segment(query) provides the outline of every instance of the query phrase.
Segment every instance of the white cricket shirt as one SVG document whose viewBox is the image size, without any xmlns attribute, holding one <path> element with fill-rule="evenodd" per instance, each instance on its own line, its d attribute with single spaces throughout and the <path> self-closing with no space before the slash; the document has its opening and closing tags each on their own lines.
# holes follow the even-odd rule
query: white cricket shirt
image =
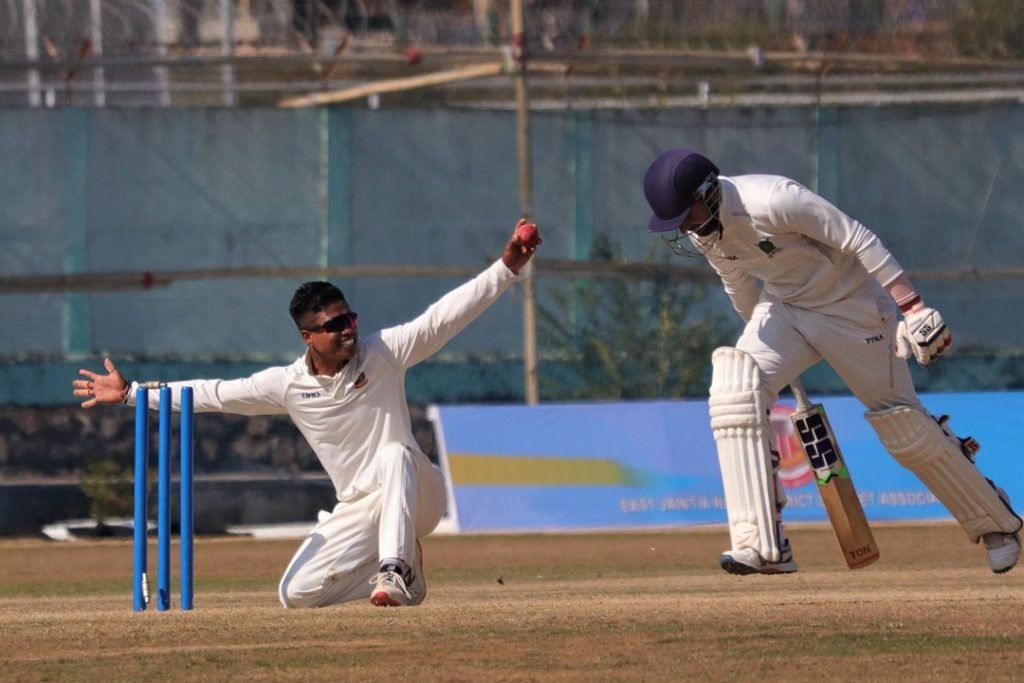
<svg viewBox="0 0 1024 683">
<path fill-rule="evenodd" d="M 246 415 L 288 414 L 313 449 L 334 484 L 339 501 L 351 500 L 379 488 L 374 461 L 378 449 L 387 442 L 398 442 L 419 450 L 412 431 L 404 384 L 406 370 L 434 354 L 500 297 L 517 277 L 500 259 L 472 280 L 445 295 L 414 320 L 359 338 L 357 354 L 335 377 L 312 375 L 305 353 L 288 366 L 271 367 L 245 378 L 232 380 L 200 379 L 171 383 L 174 409 L 179 410 L 180 386 L 194 387 L 194 412 L 219 412 Z M 150 409 L 158 408 L 159 392 L 149 391 Z M 137 382 L 132 385 L 129 401 L 133 404 Z"/>
<path fill-rule="evenodd" d="M 827 201 L 791 179 L 770 175 L 746 175 L 720 178 L 722 236 L 706 254 L 708 261 L 721 277 L 726 291 L 742 318 L 748 321 L 760 295 L 759 280 L 764 291 L 787 303 L 803 308 L 821 310 L 850 296 L 872 275 L 884 287 L 902 273 L 902 268 L 874 233 Z"/>
</svg>

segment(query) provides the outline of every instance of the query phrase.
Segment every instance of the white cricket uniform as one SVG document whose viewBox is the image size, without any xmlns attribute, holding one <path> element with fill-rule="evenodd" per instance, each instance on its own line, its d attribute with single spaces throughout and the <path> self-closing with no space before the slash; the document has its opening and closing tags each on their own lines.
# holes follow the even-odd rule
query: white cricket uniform
<svg viewBox="0 0 1024 683">
<path fill-rule="evenodd" d="M 719 275 L 737 311 L 747 324 L 735 347 L 753 356 L 774 396 L 802 371 L 824 358 L 865 406 L 874 411 L 897 406 L 921 407 L 906 362 L 894 354 L 898 309 L 885 287 L 903 273 L 900 265 L 870 230 L 797 182 L 774 175 L 721 176 L 720 218 L 724 232 L 705 255 Z"/>
<path fill-rule="evenodd" d="M 477 277 L 445 295 L 414 320 L 359 339 L 357 354 L 335 377 L 314 375 L 305 354 L 288 366 L 271 367 L 246 378 L 230 380 L 194 380 L 170 383 L 176 411 L 179 407 L 180 386 L 193 386 L 195 412 L 220 412 L 247 415 L 288 414 L 313 449 L 334 484 L 339 502 L 331 512 L 321 511 L 318 523 L 295 554 L 280 583 L 280 599 L 286 607 L 322 606 L 369 597 L 372 588 L 369 582 L 382 558 L 398 558 L 412 565 L 416 558 L 416 539 L 431 532 L 440 520 L 447 500 L 441 471 L 421 452 L 413 435 L 404 384 L 406 370 L 434 354 L 499 298 L 517 277 L 500 259 Z M 158 391 L 149 393 L 150 408 L 158 408 Z"/>
<path fill-rule="evenodd" d="M 902 268 L 873 233 L 822 198 L 788 178 L 768 175 L 750 175 L 722 178 L 719 216 L 724 230 L 705 255 L 718 273 L 737 311 L 747 323 L 735 348 L 717 351 L 709 404 L 724 479 L 732 547 L 723 568 L 748 565 L 750 547 L 774 570 L 796 571 L 780 516 L 787 499 L 777 477 L 777 453 L 761 439 L 772 439 L 764 421 L 764 406 L 774 403 L 780 390 L 805 369 L 824 357 L 868 410 L 866 416 L 893 457 L 917 475 L 955 517 L 973 542 L 991 533 L 999 535 L 989 553 L 991 569 L 1000 574 L 1017 562 L 1018 546 L 1001 538 L 1019 532 L 1022 523 L 1003 495 L 978 471 L 959 438 L 939 426 L 920 404 L 906 362 L 896 355 L 897 306 L 886 288 L 902 274 Z M 744 357 L 753 359 L 758 377 L 745 376 Z M 748 430 L 733 428 L 739 422 Z M 700 239 L 690 236 L 700 249 Z"/>
</svg>

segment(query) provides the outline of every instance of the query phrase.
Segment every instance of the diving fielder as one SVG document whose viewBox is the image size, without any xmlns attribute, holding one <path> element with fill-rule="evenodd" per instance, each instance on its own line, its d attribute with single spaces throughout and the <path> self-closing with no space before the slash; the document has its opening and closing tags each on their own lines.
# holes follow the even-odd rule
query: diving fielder
<svg viewBox="0 0 1024 683">
<path fill-rule="evenodd" d="M 720 556 L 721 568 L 739 575 L 791 573 L 798 569 L 781 520 L 786 499 L 778 477 L 779 462 L 768 415 L 781 390 L 807 368 L 824 358 L 867 409 L 866 417 L 891 455 L 920 479 L 958 521 L 972 542 L 984 542 L 992 572 L 1007 573 L 1019 560 L 1021 519 L 1012 509 L 1006 493 L 978 471 L 973 458 L 978 444 L 971 438 L 961 439 L 924 409 L 913 386 L 906 360 L 912 356 L 924 367 L 950 348 L 951 336 L 939 312 L 926 305 L 892 255 L 870 230 L 797 182 L 777 175 L 720 176 L 714 163 L 690 149 L 673 149 L 660 154 L 645 174 L 644 191 L 653 215 L 647 229 L 662 236 L 677 255 L 704 255 L 721 278 L 726 292 L 746 325 L 735 347 L 718 348 L 713 354 L 709 409 L 723 479 L 732 547 Z"/>
<path fill-rule="evenodd" d="M 269 368 L 246 378 L 230 380 L 208 379 L 169 383 L 170 387 L 193 386 L 195 412 L 221 412 L 245 415 L 288 414 L 307 440 L 335 486 L 338 501 L 332 511 L 324 511 L 286 569 L 278 591 L 284 607 L 318 607 L 367 598 L 376 606 L 412 606 L 423 602 L 427 590 L 419 539 L 434 530 L 447 504 L 442 472 L 422 453 L 414 438 L 404 389 L 405 371 L 438 351 L 499 298 L 530 259 L 540 241 L 534 225 L 520 219 L 515 235 L 506 244 L 501 258 L 475 278 L 445 295 L 412 321 L 360 337 L 356 316 L 339 289 L 327 282 L 309 282 L 298 288 L 288 309 L 308 350 L 289 365 Z M 81 370 L 86 379 L 74 380 L 74 395 L 85 398 L 81 407 L 91 408 L 100 403 L 133 403 L 138 382 L 127 382 L 109 359 L 105 360 L 107 375 Z M 152 392 L 150 408 L 157 408 L 158 392 Z M 179 391 L 174 391 L 174 410 L 178 410 Z"/>
</svg>

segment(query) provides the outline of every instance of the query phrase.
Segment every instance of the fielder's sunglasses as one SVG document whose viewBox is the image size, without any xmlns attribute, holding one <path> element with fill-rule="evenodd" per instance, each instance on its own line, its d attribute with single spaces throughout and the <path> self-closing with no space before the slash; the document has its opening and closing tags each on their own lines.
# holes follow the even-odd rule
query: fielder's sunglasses
<svg viewBox="0 0 1024 683">
<path fill-rule="evenodd" d="M 312 333 L 325 332 L 340 332 L 356 326 L 357 313 L 353 311 L 349 311 L 338 315 L 318 325 L 303 328 L 304 330 Z"/>
</svg>

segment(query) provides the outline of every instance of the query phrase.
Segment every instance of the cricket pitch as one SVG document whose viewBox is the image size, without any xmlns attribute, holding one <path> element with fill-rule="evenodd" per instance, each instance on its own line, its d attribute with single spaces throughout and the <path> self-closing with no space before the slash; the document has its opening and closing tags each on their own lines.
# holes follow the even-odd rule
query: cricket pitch
<svg viewBox="0 0 1024 683">
<path fill-rule="evenodd" d="M 384 609 L 360 603 L 315 610 L 283 610 L 277 600 L 277 582 L 298 541 L 225 538 L 197 538 L 195 611 L 177 612 L 176 581 L 172 581 L 172 612 L 131 612 L 131 541 L 50 542 L 24 539 L 0 540 L 0 660 L 5 680 L 397 681 L 684 681 L 789 680 L 1012 681 L 1024 673 L 1024 566 L 1000 577 L 990 574 L 983 551 L 952 524 L 875 527 L 882 560 L 864 569 L 849 571 L 829 527 L 796 527 L 790 532 L 800 573 L 784 576 L 730 576 L 717 569 L 717 554 L 728 545 L 725 529 L 558 535 L 484 536 L 431 536 L 424 541 L 429 594 L 422 607 Z"/>
</svg>

